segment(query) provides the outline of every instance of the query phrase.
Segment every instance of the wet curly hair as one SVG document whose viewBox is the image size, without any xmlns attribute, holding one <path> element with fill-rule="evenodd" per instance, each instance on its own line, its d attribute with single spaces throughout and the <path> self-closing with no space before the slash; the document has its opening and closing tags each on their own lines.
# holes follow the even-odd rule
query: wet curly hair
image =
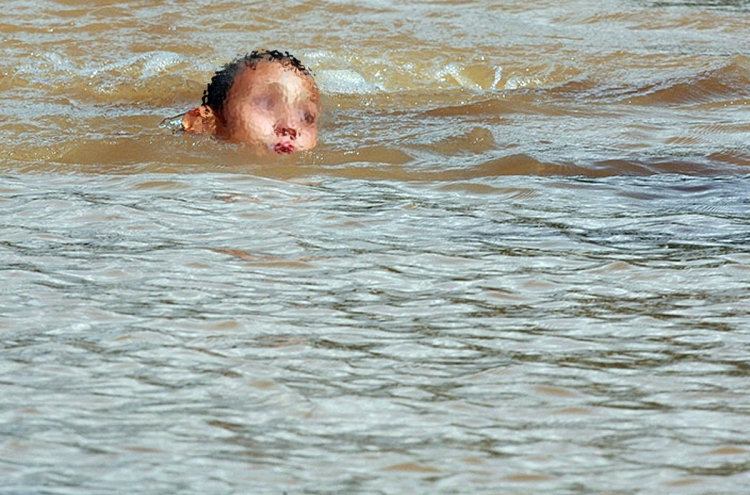
<svg viewBox="0 0 750 495">
<path fill-rule="evenodd" d="M 213 110 L 219 112 L 223 111 L 224 101 L 237 76 L 246 68 L 253 68 L 263 61 L 282 63 L 285 67 L 294 69 L 300 74 L 312 77 L 311 72 L 296 58 L 287 51 L 282 52 L 275 50 L 252 51 L 254 52 L 237 58 L 224 66 L 214 74 L 206 89 L 202 98 L 202 104 L 209 107 Z"/>
</svg>

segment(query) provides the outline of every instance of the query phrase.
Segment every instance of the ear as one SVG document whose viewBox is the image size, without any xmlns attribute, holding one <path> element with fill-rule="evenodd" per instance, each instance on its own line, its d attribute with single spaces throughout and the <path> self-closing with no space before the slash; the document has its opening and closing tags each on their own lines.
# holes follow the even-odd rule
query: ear
<svg viewBox="0 0 750 495">
<path fill-rule="evenodd" d="M 216 134 L 217 120 L 216 114 L 212 110 L 212 109 L 204 104 L 189 111 L 183 116 L 182 123 L 182 127 L 187 133 L 197 134 L 212 135 Z"/>
</svg>

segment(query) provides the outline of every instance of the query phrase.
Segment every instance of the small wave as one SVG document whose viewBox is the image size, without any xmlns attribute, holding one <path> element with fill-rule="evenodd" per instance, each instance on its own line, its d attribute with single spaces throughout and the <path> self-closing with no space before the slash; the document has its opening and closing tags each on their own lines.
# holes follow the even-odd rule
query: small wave
<svg viewBox="0 0 750 495">
<path fill-rule="evenodd" d="M 36 55 L 24 64 L 17 68 L 14 75 L 23 78 L 34 77 L 35 81 L 53 85 L 63 78 L 91 79 L 104 74 L 117 75 L 127 74 L 132 77 L 143 79 L 153 77 L 166 71 L 176 65 L 184 62 L 184 57 L 176 53 L 164 51 L 154 51 L 131 56 L 124 59 L 102 65 L 91 64 L 83 65 L 76 65 L 74 60 L 53 51 L 48 51 Z"/>
<path fill-rule="evenodd" d="M 715 9 L 722 10 L 732 10 L 747 11 L 749 8 L 746 1 L 742 0 L 640 0 L 646 5 L 659 8 L 668 7 L 694 7 Z"/>
<path fill-rule="evenodd" d="M 461 60 L 451 60 L 450 56 L 439 52 L 424 54 L 413 51 L 383 54 L 351 54 L 321 50 L 302 51 L 300 57 L 311 68 L 322 93 L 336 96 L 347 95 L 390 95 L 407 92 L 435 95 L 450 91 L 459 91 L 479 95 L 556 86 L 569 80 L 578 74 L 552 64 L 538 64 L 531 66 L 506 61 L 506 66 L 499 57 L 480 55 L 463 56 Z M 183 54 L 160 49 L 121 57 L 100 56 L 85 61 L 53 50 L 35 55 L 16 69 L 4 79 L 0 77 L 0 86 L 25 86 L 65 94 L 82 101 L 93 99 L 98 102 L 115 103 L 126 101 L 166 104 L 169 99 L 198 101 L 213 73 L 214 63 L 220 64 L 223 60 L 192 59 Z"/>
<path fill-rule="evenodd" d="M 200 96 L 203 87 L 193 83 L 184 72 L 187 60 L 184 56 L 173 52 L 157 50 L 130 56 L 114 61 L 110 58 L 106 63 L 92 62 L 83 62 L 54 51 L 48 51 L 36 54 L 20 65 L 0 83 L 0 87 L 5 86 L 12 88 L 31 88 L 42 91 L 51 96 L 62 95 L 71 100 L 83 103 L 92 99 L 98 102 L 112 103 L 129 102 L 135 105 L 145 102 L 161 104 L 168 104 L 177 97 L 194 93 Z"/>
<path fill-rule="evenodd" d="M 735 56 L 727 65 L 683 78 L 669 80 L 639 88 L 632 92 L 628 91 L 620 97 L 630 103 L 652 105 L 690 105 L 707 103 L 715 101 L 726 101 L 750 97 L 750 58 L 742 56 Z"/>
<path fill-rule="evenodd" d="M 469 91 L 477 94 L 512 90 L 551 87 L 562 84 L 580 75 L 580 68 L 555 61 L 551 63 L 504 57 L 483 53 L 452 53 L 448 51 L 422 50 L 411 49 L 384 53 L 361 53 L 335 52 L 322 50 L 302 52 L 301 57 L 313 70 L 323 92 L 338 94 L 355 94 L 412 92 Z"/>
<path fill-rule="evenodd" d="M 385 88 L 382 85 L 369 83 L 362 75 L 355 71 L 351 70 L 321 70 L 316 72 L 316 77 L 317 83 L 321 90 L 326 93 L 361 94 L 367 94 L 376 92 Z"/>
<path fill-rule="evenodd" d="M 162 51 L 153 51 L 129 57 L 121 61 L 108 64 L 100 68 L 90 69 L 89 77 L 93 77 L 101 73 L 109 73 L 116 72 L 129 74 L 138 78 L 143 79 L 155 76 L 169 68 L 184 61 L 183 57 L 177 53 Z"/>
</svg>

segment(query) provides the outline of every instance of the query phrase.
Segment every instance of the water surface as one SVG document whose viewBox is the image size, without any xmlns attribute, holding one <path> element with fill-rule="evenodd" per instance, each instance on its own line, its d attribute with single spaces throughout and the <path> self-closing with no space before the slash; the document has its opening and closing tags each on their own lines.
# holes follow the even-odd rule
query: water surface
<svg viewBox="0 0 750 495">
<path fill-rule="evenodd" d="M 285 1 L 270 5 L 232 1 L 9 1 L 0 23 L 0 174 L 0 493 L 15 494 L 284 494 L 352 493 L 375 494 L 744 494 L 750 484 L 750 330 L 750 207 L 747 184 L 750 84 L 750 4 L 740 1 L 391 2 Z M 312 68 L 323 92 L 325 115 L 316 151 L 269 160 L 212 139 L 176 134 L 162 122 L 196 105 L 213 70 L 236 55 L 261 47 L 290 50 Z"/>
</svg>

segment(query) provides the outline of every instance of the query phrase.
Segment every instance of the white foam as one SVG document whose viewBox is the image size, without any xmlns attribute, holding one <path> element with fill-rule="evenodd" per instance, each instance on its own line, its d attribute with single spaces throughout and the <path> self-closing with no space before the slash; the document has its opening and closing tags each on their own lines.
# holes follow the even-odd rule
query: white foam
<svg viewBox="0 0 750 495">
<path fill-rule="evenodd" d="M 359 72 L 343 69 L 341 70 L 322 70 L 316 71 L 316 81 L 322 92 L 331 93 L 356 94 L 366 94 L 376 92 L 384 89 L 381 85 L 369 83 Z"/>
<path fill-rule="evenodd" d="M 543 85 L 544 83 L 540 78 L 531 76 L 513 76 L 507 80 L 504 86 L 504 89 L 511 90 L 519 89 L 529 87 L 538 87 Z"/>
<path fill-rule="evenodd" d="M 480 90 L 483 88 L 479 84 L 461 73 L 461 68 L 455 63 L 450 63 L 436 73 L 437 77 L 442 79 L 449 75 L 452 79 L 462 87 L 476 90 Z"/>
<path fill-rule="evenodd" d="M 172 66 L 181 63 L 183 60 L 182 56 L 174 52 L 160 51 L 155 51 L 144 54 L 147 58 L 144 63 L 142 69 L 141 77 L 146 78 L 157 75 Z"/>
<path fill-rule="evenodd" d="M 496 66 L 494 69 L 494 79 L 491 88 L 496 89 L 501 80 L 502 80 L 503 70 L 501 66 Z"/>
<path fill-rule="evenodd" d="M 106 65 L 93 70 L 90 76 L 93 77 L 99 74 L 114 71 L 122 71 L 140 67 L 139 78 L 149 78 L 157 75 L 163 72 L 170 67 L 183 62 L 183 57 L 179 54 L 173 52 L 163 51 L 154 51 L 136 55 L 123 60 Z"/>
</svg>

